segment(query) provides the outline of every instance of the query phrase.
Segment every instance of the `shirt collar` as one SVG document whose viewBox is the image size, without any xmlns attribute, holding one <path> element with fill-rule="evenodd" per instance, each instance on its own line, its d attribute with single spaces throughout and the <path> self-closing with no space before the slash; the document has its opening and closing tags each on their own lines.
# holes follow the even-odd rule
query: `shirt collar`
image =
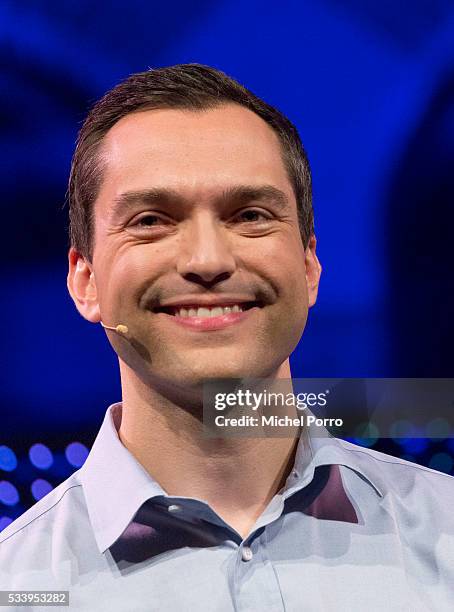
<svg viewBox="0 0 454 612">
<path fill-rule="evenodd" d="M 137 511 L 145 501 L 158 495 L 167 495 L 164 491 L 120 441 L 118 431 L 121 421 L 122 402 L 109 405 L 100 429 L 88 457 L 80 470 L 80 476 L 87 504 L 89 516 L 99 550 L 104 553 L 118 538 L 132 520 Z"/>
<path fill-rule="evenodd" d="M 375 468 L 375 463 L 371 458 L 371 453 L 369 449 L 356 445 L 342 439 L 332 436 L 324 426 L 312 423 L 308 426 L 304 426 L 298 443 L 295 459 L 293 473 L 294 477 L 290 487 L 290 491 L 297 487 L 299 489 L 309 483 L 313 478 L 315 468 L 325 465 L 342 465 L 351 469 L 374 489 L 379 497 L 383 497 L 386 490 L 386 482 L 382 477 L 379 470 Z M 306 408 L 305 416 L 314 414 Z"/>
<path fill-rule="evenodd" d="M 88 457 L 78 472 L 84 491 L 89 516 L 99 550 L 102 554 L 117 540 L 132 520 L 140 507 L 150 498 L 168 495 L 119 440 L 118 431 L 121 422 L 122 402 L 116 402 L 107 409 L 103 422 Z M 312 424 L 303 428 L 298 444 L 292 473 L 293 479 L 286 487 L 285 498 L 312 481 L 316 467 L 323 465 L 343 465 L 353 470 L 370 484 L 379 496 L 383 497 L 385 483 L 381 478 L 379 472 L 374 470 L 368 450 L 332 436 L 326 428 Z"/>
</svg>

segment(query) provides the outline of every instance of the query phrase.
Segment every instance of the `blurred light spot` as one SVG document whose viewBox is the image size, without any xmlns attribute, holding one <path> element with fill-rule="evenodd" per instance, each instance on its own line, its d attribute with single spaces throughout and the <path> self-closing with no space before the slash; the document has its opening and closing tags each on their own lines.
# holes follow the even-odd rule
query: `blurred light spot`
<svg viewBox="0 0 454 612">
<path fill-rule="evenodd" d="M 84 463 L 89 453 L 89 452 L 85 445 L 79 442 L 74 442 L 69 444 L 66 448 L 65 453 L 67 461 L 74 467 L 81 467 Z"/>
<path fill-rule="evenodd" d="M 5 516 L 1 516 L 3 517 L 0 517 L 0 532 L 4 529 L 11 523 L 13 522 L 13 519 L 9 517 Z"/>
<path fill-rule="evenodd" d="M 48 447 L 41 443 L 37 443 L 32 446 L 29 451 L 29 457 L 32 464 L 41 469 L 48 469 L 52 465 L 54 460 L 52 453 Z"/>
<path fill-rule="evenodd" d="M 398 420 L 391 424 L 389 432 L 391 437 L 395 442 L 400 444 L 402 441 L 402 439 L 407 439 L 413 437 L 415 432 L 415 428 L 409 421 L 405 420 Z"/>
<path fill-rule="evenodd" d="M 421 454 L 426 450 L 428 446 L 428 442 L 426 438 L 409 438 L 401 440 L 400 442 L 407 452 L 412 453 Z"/>
<path fill-rule="evenodd" d="M 31 491 L 34 498 L 38 501 L 50 492 L 54 487 L 47 481 L 43 479 L 36 479 L 31 486 Z"/>
<path fill-rule="evenodd" d="M 440 439 L 444 439 L 448 437 L 450 433 L 450 427 L 449 422 L 442 418 L 437 418 L 432 420 L 427 424 L 426 429 L 426 436 L 434 440 Z"/>
<path fill-rule="evenodd" d="M 359 444 L 363 446 L 369 447 L 375 444 L 379 437 L 379 429 L 374 423 L 370 422 L 364 422 L 357 426 L 355 430 L 355 443 Z"/>
<path fill-rule="evenodd" d="M 434 454 L 431 459 L 429 463 L 429 467 L 433 469 L 447 473 L 451 473 L 450 472 L 453 466 L 454 462 L 452 458 L 449 454 L 443 452 L 439 452 Z"/>
<path fill-rule="evenodd" d="M 0 469 L 6 471 L 10 471 L 14 470 L 17 466 L 17 459 L 15 454 L 13 450 L 7 446 L 3 445 L 0 448 Z"/>
<path fill-rule="evenodd" d="M 0 481 L 0 502 L 8 506 L 12 506 L 18 503 L 19 499 L 19 494 L 15 486 L 11 483 L 7 481 Z"/>
</svg>

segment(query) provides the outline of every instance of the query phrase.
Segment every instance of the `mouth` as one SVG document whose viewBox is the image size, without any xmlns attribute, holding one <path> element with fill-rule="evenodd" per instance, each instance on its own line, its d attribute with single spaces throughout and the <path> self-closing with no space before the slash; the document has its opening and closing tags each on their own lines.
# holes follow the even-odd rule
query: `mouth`
<svg viewBox="0 0 454 612">
<path fill-rule="evenodd" d="M 213 318 L 234 313 L 243 312 L 255 307 L 261 307 L 264 305 L 257 301 L 250 301 L 252 302 L 232 303 L 216 304 L 208 306 L 195 304 L 180 306 L 157 307 L 153 309 L 153 312 L 158 313 L 164 313 L 172 316 L 184 318 L 191 318 L 195 317 L 200 318 Z"/>
<path fill-rule="evenodd" d="M 215 304 L 211 305 L 189 304 L 154 308 L 151 312 L 167 315 L 165 319 L 184 327 L 196 331 L 213 331 L 220 330 L 241 322 L 247 319 L 265 305 L 257 301 L 251 301 L 249 302 Z"/>
</svg>

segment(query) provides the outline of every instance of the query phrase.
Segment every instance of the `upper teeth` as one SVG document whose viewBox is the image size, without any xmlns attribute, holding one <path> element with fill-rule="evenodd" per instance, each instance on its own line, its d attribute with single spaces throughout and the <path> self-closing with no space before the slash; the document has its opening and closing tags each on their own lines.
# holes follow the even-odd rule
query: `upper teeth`
<svg viewBox="0 0 454 612">
<path fill-rule="evenodd" d="M 223 307 L 218 306 L 212 307 L 186 308 L 175 308 L 174 313 L 175 315 L 183 317 L 214 317 L 219 316 L 233 312 L 239 312 L 243 310 L 242 306 L 235 304 L 235 305 Z"/>
</svg>

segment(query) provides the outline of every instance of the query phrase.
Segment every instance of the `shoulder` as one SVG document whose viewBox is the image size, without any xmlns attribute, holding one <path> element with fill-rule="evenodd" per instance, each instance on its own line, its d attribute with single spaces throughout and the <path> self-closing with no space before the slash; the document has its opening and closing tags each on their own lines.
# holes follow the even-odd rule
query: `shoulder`
<svg viewBox="0 0 454 612">
<path fill-rule="evenodd" d="M 68 478 L 35 504 L 9 525 L 0 533 L 0 567 L 4 564 L 5 558 L 12 551 L 16 550 L 18 545 L 24 546 L 23 554 L 27 552 L 27 547 L 34 547 L 45 538 L 49 540 L 49 536 L 57 530 L 61 531 L 65 529 L 76 516 L 80 516 L 86 513 L 82 488 L 77 471 Z"/>
<path fill-rule="evenodd" d="M 352 462 L 365 472 L 368 477 L 382 489 L 383 494 L 387 492 L 400 496 L 408 495 L 415 491 L 422 492 L 436 499 L 443 500 L 443 503 L 454 501 L 454 477 L 443 472 L 372 449 L 360 446 L 344 440 L 336 438 L 346 455 L 351 457 Z"/>
<path fill-rule="evenodd" d="M 76 472 L 4 529 L 0 534 L 0 588 L 12 590 L 50 590 L 66 588 L 70 584 L 73 565 L 67 560 L 83 558 L 87 540 L 92 539 L 92 535 L 82 487 Z"/>
</svg>

